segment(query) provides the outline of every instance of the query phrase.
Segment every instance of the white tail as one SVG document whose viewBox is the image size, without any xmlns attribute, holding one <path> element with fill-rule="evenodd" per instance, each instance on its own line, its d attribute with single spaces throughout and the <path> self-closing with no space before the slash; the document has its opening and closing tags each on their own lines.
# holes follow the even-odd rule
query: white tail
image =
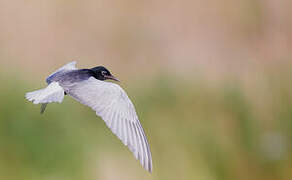
<svg viewBox="0 0 292 180">
<path fill-rule="evenodd" d="M 63 100 L 64 96 L 64 89 L 60 86 L 58 82 L 53 82 L 46 87 L 46 88 L 38 90 L 31 92 L 26 93 L 25 98 L 26 96 L 26 99 L 33 102 L 34 104 L 45 103 L 59 102 L 60 104 Z"/>
</svg>

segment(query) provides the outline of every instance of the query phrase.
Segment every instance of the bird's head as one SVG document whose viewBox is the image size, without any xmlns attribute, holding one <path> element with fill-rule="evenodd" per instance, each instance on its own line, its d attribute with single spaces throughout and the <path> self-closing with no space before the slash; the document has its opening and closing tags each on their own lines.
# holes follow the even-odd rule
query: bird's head
<svg viewBox="0 0 292 180">
<path fill-rule="evenodd" d="M 91 69 L 93 73 L 93 75 L 96 79 L 104 81 L 104 80 L 111 79 L 111 80 L 120 81 L 117 78 L 112 75 L 111 74 L 105 67 L 101 66 L 96 66 L 98 67 L 95 67 Z"/>
</svg>

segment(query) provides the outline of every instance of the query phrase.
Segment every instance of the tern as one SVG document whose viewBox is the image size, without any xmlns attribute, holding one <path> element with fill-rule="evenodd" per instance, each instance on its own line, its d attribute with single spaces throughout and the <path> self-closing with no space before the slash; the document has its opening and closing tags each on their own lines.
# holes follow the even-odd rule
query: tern
<svg viewBox="0 0 292 180">
<path fill-rule="evenodd" d="M 76 60 L 65 65 L 50 75 L 46 80 L 48 85 L 46 88 L 26 93 L 25 97 L 28 101 L 32 101 L 35 104 L 41 104 L 41 113 L 43 113 L 48 103 L 52 103 L 56 102 L 61 103 L 63 100 L 65 95 L 69 95 L 81 103 L 93 109 L 96 113 L 96 115 L 102 118 L 108 127 L 129 149 L 140 162 L 141 164 L 147 171 L 152 172 L 152 159 L 149 145 L 145 134 L 137 115 L 133 104 L 123 89 L 117 84 L 105 81 L 106 80 L 111 80 L 120 81 L 109 72 L 104 66 L 99 66 L 89 69 L 76 69 Z"/>
</svg>

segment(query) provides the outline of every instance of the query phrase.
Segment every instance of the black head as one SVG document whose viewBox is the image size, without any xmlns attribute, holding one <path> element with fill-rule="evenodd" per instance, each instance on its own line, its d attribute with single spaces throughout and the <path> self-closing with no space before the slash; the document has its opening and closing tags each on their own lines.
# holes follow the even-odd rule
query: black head
<svg viewBox="0 0 292 180">
<path fill-rule="evenodd" d="M 104 81 L 105 80 L 109 79 L 117 81 L 120 81 L 112 75 L 111 74 L 105 67 L 101 66 L 96 66 L 98 67 L 95 67 L 91 69 L 93 73 L 93 75 L 96 79 Z"/>
</svg>

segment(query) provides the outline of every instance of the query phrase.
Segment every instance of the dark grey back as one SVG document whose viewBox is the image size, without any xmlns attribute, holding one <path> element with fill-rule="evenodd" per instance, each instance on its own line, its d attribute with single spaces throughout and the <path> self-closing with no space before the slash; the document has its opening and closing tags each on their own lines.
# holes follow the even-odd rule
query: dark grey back
<svg viewBox="0 0 292 180">
<path fill-rule="evenodd" d="M 46 82 L 49 84 L 54 81 L 60 83 L 60 85 L 69 85 L 78 82 L 83 81 L 89 79 L 92 75 L 93 77 L 93 72 L 89 69 L 77 69 L 79 70 L 64 71 L 60 71 L 53 74 L 46 79 Z"/>
</svg>

